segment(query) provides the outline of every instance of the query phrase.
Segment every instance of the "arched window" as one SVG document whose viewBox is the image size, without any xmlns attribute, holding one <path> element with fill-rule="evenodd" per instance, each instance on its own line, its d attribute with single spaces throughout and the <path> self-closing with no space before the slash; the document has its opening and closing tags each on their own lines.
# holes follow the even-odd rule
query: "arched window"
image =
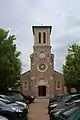
<svg viewBox="0 0 80 120">
<path fill-rule="evenodd" d="M 57 88 L 60 88 L 60 81 L 57 81 Z"/>
<path fill-rule="evenodd" d="M 40 31 L 38 35 L 39 39 L 39 43 L 41 43 L 41 33 Z"/>
<path fill-rule="evenodd" d="M 47 33 L 43 32 L 43 43 L 46 43 L 46 34 Z"/>
<path fill-rule="evenodd" d="M 46 82 L 44 79 L 41 79 L 38 84 L 40 86 L 46 86 L 47 83 Z"/>
<path fill-rule="evenodd" d="M 27 88 L 27 82 L 24 83 L 24 88 Z"/>
</svg>

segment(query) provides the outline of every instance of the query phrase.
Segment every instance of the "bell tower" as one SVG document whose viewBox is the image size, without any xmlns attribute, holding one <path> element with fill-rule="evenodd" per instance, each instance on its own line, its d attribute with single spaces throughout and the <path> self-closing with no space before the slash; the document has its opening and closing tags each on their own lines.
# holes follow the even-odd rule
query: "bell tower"
<svg viewBox="0 0 80 120">
<path fill-rule="evenodd" d="M 42 96 L 49 97 L 49 96 L 54 94 L 54 87 L 55 89 L 54 84 L 54 56 L 51 52 L 50 39 L 50 37 L 52 26 L 32 26 L 32 27 L 34 38 L 33 54 L 30 55 L 31 61 L 31 81 L 32 91 L 34 91 L 35 95 L 40 97 Z"/>
<path fill-rule="evenodd" d="M 50 36 L 52 27 L 50 26 L 32 26 L 34 38 L 34 46 L 50 46 Z"/>
</svg>

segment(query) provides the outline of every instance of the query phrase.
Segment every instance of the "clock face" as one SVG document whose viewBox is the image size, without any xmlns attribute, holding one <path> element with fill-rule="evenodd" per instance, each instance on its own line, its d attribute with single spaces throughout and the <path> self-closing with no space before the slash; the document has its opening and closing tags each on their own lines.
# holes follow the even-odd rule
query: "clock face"
<svg viewBox="0 0 80 120">
<path fill-rule="evenodd" d="M 37 67 L 40 72 L 45 72 L 47 69 L 47 65 L 43 63 L 42 63 L 37 66 Z"/>
<path fill-rule="evenodd" d="M 42 50 L 39 55 L 40 58 L 44 58 L 45 56 L 45 54 Z"/>
</svg>

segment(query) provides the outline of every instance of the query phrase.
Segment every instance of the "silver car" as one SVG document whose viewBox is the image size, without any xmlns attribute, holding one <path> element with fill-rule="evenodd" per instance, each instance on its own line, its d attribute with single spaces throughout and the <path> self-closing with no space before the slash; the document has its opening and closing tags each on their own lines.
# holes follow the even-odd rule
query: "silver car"
<svg viewBox="0 0 80 120">
<path fill-rule="evenodd" d="M 8 119 L 2 116 L 0 116 L 0 120 L 8 120 Z"/>
</svg>

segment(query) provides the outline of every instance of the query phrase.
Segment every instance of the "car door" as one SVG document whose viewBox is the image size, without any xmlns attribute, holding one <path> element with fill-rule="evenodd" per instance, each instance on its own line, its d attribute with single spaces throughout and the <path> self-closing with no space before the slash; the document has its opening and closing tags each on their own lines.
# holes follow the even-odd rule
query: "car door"
<svg viewBox="0 0 80 120">
<path fill-rule="evenodd" d="M 69 120 L 80 120 L 80 110 L 78 110 L 74 112 L 68 119 Z"/>
</svg>

